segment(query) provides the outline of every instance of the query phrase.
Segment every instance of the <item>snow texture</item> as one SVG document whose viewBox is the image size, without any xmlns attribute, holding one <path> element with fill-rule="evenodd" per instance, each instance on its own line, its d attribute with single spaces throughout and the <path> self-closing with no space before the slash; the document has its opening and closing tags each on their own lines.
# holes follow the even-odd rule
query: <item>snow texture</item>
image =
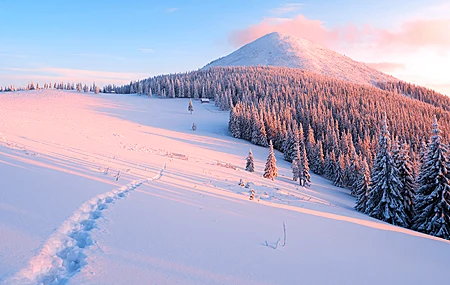
<svg viewBox="0 0 450 285">
<path fill-rule="evenodd" d="M 335 187 L 330 181 L 311 173 L 311 187 L 301 187 L 292 178 L 290 163 L 283 160 L 283 153 L 274 150 L 279 175 L 273 180 L 263 178 L 265 163 L 270 149 L 232 138 L 227 128 L 230 113 L 221 111 L 212 104 L 203 104 L 193 99 L 193 115 L 187 109 L 189 99 L 161 99 L 135 95 L 98 95 L 56 90 L 37 90 L 28 92 L 15 92 L 0 95 L 0 263 L 0 284 L 47 284 L 87 285 L 118 284 L 226 284 L 241 285 L 310 284 L 447 284 L 450 252 L 449 241 L 385 223 L 353 210 L 355 202 L 348 189 Z M 130 190 L 159 171 L 164 162 L 168 165 L 162 178 Z M 251 147 L 254 159 L 254 172 L 245 171 L 245 160 Z M 286 245 L 277 247 L 278 241 L 284 241 L 284 223 L 286 232 Z M 106 203 L 108 195 L 102 193 L 109 193 L 117 203 Z M 198 131 L 192 132 L 192 121 L 198 122 Z M 128 191 L 124 201 L 118 194 Z M 120 172 L 119 181 L 114 177 Z"/>
<path fill-rule="evenodd" d="M 30 285 L 34 284 L 45 285 L 60 285 L 67 284 L 70 277 L 81 270 L 86 264 L 86 255 L 83 250 L 96 242 L 91 238 L 91 230 L 98 227 L 96 221 L 102 217 L 102 213 L 108 206 L 116 201 L 125 197 L 132 191 L 144 183 L 153 181 L 161 178 L 166 165 L 164 164 L 163 168 L 153 177 L 135 181 L 106 193 L 97 196 L 82 204 L 78 210 L 73 213 L 47 241 L 37 256 L 33 257 L 29 263 L 28 267 L 18 272 L 16 275 L 5 281 L 5 284 L 24 285 Z"/>
</svg>

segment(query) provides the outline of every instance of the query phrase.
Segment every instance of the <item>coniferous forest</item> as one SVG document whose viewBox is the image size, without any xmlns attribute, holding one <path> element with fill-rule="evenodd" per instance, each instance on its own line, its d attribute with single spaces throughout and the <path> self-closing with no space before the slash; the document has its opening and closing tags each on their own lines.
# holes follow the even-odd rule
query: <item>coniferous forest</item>
<svg viewBox="0 0 450 285">
<path fill-rule="evenodd" d="M 300 179 L 300 185 L 309 185 L 309 170 L 330 179 L 335 186 L 351 188 L 351 194 L 356 197 L 356 210 L 392 224 L 413 229 L 450 240 L 450 162 L 446 144 L 449 140 L 450 128 L 450 98 L 426 88 L 403 82 L 379 82 L 372 85 L 359 85 L 302 70 L 279 67 L 216 67 L 192 72 L 158 76 L 134 82 L 124 86 L 105 86 L 102 91 L 129 94 L 159 95 L 164 98 L 210 98 L 223 110 L 230 110 L 229 129 L 233 137 L 243 139 L 264 147 L 270 147 L 283 152 L 284 159 L 292 163 L 294 180 Z"/>
</svg>

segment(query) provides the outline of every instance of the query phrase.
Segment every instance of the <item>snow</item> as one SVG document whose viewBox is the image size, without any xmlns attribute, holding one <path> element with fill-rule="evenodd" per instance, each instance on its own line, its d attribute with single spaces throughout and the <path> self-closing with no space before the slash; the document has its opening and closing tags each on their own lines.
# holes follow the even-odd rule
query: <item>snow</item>
<svg viewBox="0 0 450 285">
<path fill-rule="evenodd" d="M 240 48 L 227 56 L 218 59 L 206 65 L 204 68 L 223 66 L 276 66 L 302 69 L 344 80 L 355 83 L 364 84 L 372 84 L 376 82 L 382 82 L 395 80 L 395 78 L 345 56 L 310 41 L 292 36 L 275 32 L 266 35 Z"/>
<path fill-rule="evenodd" d="M 336 188 L 327 180 L 311 174 L 311 188 L 300 187 L 292 180 L 290 164 L 282 160 L 282 153 L 275 152 L 279 176 L 273 181 L 261 177 L 269 150 L 231 137 L 227 129 L 228 113 L 220 111 L 212 105 L 193 101 L 194 111 L 192 115 L 186 110 L 190 99 L 162 99 L 137 96 L 81 94 L 67 91 L 43 90 L 2 94 L 0 102 L 0 284 L 381 284 L 445 284 L 450 252 L 450 242 L 378 221 L 353 210 L 354 200 L 346 189 Z M 255 161 L 255 173 L 244 171 L 247 154 L 251 147 Z M 287 245 L 274 248 L 278 240 L 283 240 L 283 221 L 286 225 Z M 249 189 L 238 185 L 240 179 L 251 184 Z M 255 200 L 249 201 L 250 189 L 255 190 Z M 197 132 L 190 129 L 194 121 L 198 126 Z M 117 182 L 115 177 L 119 170 L 121 175 Z"/>
</svg>

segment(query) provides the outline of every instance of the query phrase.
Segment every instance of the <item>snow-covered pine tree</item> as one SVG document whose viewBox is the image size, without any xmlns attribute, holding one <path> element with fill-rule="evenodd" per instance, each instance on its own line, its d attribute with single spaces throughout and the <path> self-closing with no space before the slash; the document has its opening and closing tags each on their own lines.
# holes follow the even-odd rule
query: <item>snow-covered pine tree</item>
<svg viewBox="0 0 450 285">
<path fill-rule="evenodd" d="M 361 159 L 358 155 L 355 148 L 351 134 L 350 133 L 347 135 L 348 147 L 348 153 L 346 162 L 345 177 L 345 184 L 352 190 L 351 193 L 354 197 L 355 195 L 355 191 L 354 186 L 359 177 L 361 172 L 360 165 Z"/>
<path fill-rule="evenodd" d="M 274 178 L 278 176 L 278 172 L 276 164 L 276 158 L 275 158 L 273 146 L 272 141 L 270 141 L 269 144 L 269 154 L 267 158 L 267 162 L 266 163 L 264 172 L 263 177 L 266 178 L 273 180 L 274 180 Z"/>
<path fill-rule="evenodd" d="M 413 174 L 412 164 L 411 160 L 409 156 L 409 145 L 403 142 L 397 147 L 398 151 L 393 152 L 393 157 L 395 165 L 399 172 L 400 178 L 401 184 L 402 182 L 401 192 L 400 192 L 404 200 L 404 209 L 406 214 L 408 218 L 408 225 L 410 225 L 415 215 L 414 212 L 415 185 Z"/>
<path fill-rule="evenodd" d="M 323 151 L 322 142 L 320 139 L 316 144 L 315 149 L 314 147 L 314 152 L 313 156 L 312 161 L 308 161 L 311 163 L 311 168 L 313 172 L 319 175 L 322 175 L 324 172 L 324 164 L 325 164 Z"/>
<path fill-rule="evenodd" d="M 296 153 L 296 146 L 299 142 L 299 129 L 296 123 L 294 122 L 290 128 L 289 126 L 287 133 L 287 137 L 283 145 L 283 156 L 286 161 L 292 162 L 293 159 Z"/>
<path fill-rule="evenodd" d="M 293 181 L 297 181 L 299 179 L 301 171 L 300 167 L 301 163 L 301 157 L 300 148 L 298 143 L 296 143 L 295 146 L 296 146 L 296 150 L 295 155 L 291 163 L 291 167 L 293 175 Z M 301 185 L 301 182 L 300 183 Z"/>
<path fill-rule="evenodd" d="M 314 136 L 314 131 L 310 124 L 308 127 L 306 135 L 306 139 L 305 143 L 306 151 L 308 157 L 308 161 L 311 162 L 311 166 L 315 165 L 312 163 L 315 157 L 315 152 L 316 142 Z"/>
<path fill-rule="evenodd" d="M 246 161 L 246 166 L 245 170 L 250 172 L 254 172 L 254 159 L 251 148 L 249 151 L 248 157 L 246 159 L 247 163 Z"/>
<path fill-rule="evenodd" d="M 355 184 L 355 188 L 356 202 L 355 209 L 360 212 L 365 213 L 367 206 L 367 201 L 370 189 L 370 170 L 368 165 L 366 159 L 363 159 L 361 173 L 357 180 Z"/>
<path fill-rule="evenodd" d="M 148 97 L 150 97 L 151 98 L 153 94 L 152 91 L 152 89 L 150 88 L 148 88 Z"/>
<path fill-rule="evenodd" d="M 434 118 L 432 126 L 432 136 L 426 154 L 423 167 L 422 165 L 418 180 L 419 186 L 415 201 L 415 211 L 416 215 L 413 221 L 412 229 L 428 234 L 446 239 L 450 239 L 450 187 L 449 182 L 450 176 L 448 167 L 447 146 L 441 142 L 440 130 L 436 118 Z"/>
<path fill-rule="evenodd" d="M 419 180 L 421 180 L 421 175 L 426 172 L 424 172 L 424 168 L 426 165 L 425 161 L 426 161 L 427 150 L 428 150 L 427 144 L 425 141 L 421 141 L 421 146 L 419 150 L 419 165 L 417 169 L 416 185 L 418 186 L 419 184 Z"/>
<path fill-rule="evenodd" d="M 252 135 L 251 142 L 254 144 L 266 147 L 268 146 L 266 132 L 263 120 L 259 115 L 255 112 L 252 119 L 253 120 Z"/>
<path fill-rule="evenodd" d="M 381 133 L 379 137 L 378 147 L 371 175 L 370 187 L 371 189 L 368 197 L 366 213 L 375 218 L 392 224 L 404 227 L 408 227 L 408 218 L 404 209 L 404 201 L 401 192 L 402 184 L 400 180 L 400 176 L 398 170 L 395 165 L 389 150 L 390 144 L 389 132 L 387 128 L 386 117 L 383 118 Z"/>
<path fill-rule="evenodd" d="M 259 135 L 257 144 L 261 146 L 266 147 L 269 145 L 267 141 L 267 135 L 265 126 L 263 118 L 263 116 L 260 116 L 260 120 L 259 124 L 260 130 L 259 128 L 258 135 Z"/>
<path fill-rule="evenodd" d="M 334 180 L 335 175 L 336 171 L 336 158 L 334 150 L 332 149 L 327 155 L 327 157 L 325 161 L 324 172 L 325 175 L 328 179 L 333 180 Z"/>
<path fill-rule="evenodd" d="M 310 186 L 311 178 L 310 180 L 309 168 L 309 164 L 306 151 L 306 147 L 303 146 L 302 150 L 300 150 L 299 173 L 300 174 L 299 178 L 300 184 L 302 186 Z"/>
<path fill-rule="evenodd" d="M 345 186 L 344 182 L 344 178 L 346 165 L 345 161 L 344 156 L 343 154 L 340 154 L 338 160 L 336 164 L 334 180 L 333 178 L 333 184 L 338 187 L 343 187 Z"/>
<path fill-rule="evenodd" d="M 190 99 L 188 107 L 188 111 L 190 111 L 191 115 L 194 110 L 193 106 L 192 99 Z"/>
<path fill-rule="evenodd" d="M 228 127 L 231 133 L 234 138 L 241 138 L 241 134 L 238 115 L 238 111 L 237 107 L 232 107 L 230 112 L 229 127 Z"/>
</svg>

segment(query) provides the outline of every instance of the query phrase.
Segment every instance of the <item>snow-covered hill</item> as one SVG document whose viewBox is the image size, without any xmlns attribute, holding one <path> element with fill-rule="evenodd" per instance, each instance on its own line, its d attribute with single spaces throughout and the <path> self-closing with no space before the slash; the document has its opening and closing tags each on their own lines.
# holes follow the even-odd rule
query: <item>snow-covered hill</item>
<svg viewBox="0 0 450 285">
<path fill-rule="evenodd" d="M 384 223 L 357 212 L 353 209 L 354 201 L 346 189 L 336 188 L 327 180 L 312 174 L 312 186 L 308 188 L 299 187 L 291 178 L 290 164 L 282 160 L 282 154 L 275 152 L 280 175 L 273 181 L 261 177 L 268 150 L 231 137 L 227 131 L 228 112 L 222 112 L 212 105 L 194 101 L 194 111 L 192 115 L 187 110 L 189 99 L 161 99 L 130 95 L 91 95 L 53 90 L 6 93 L 0 96 L 0 231 L 0 285 L 34 284 L 116 284 L 264 284 L 447 284 L 448 280 L 450 242 Z M 246 155 L 251 147 L 255 158 L 255 173 L 244 171 Z M 249 201 L 249 189 L 256 190 L 255 200 Z M 241 179 L 249 183 L 250 189 L 237 185 Z M 286 226 L 286 242 L 284 246 L 283 222 Z M 190 129 L 194 121 L 198 126 L 197 132 Z"/>
<path fill-rule="evenodd" d="M 230 54 L 209 63 L 204 68 L 220 66 L 278 66 L 303 69 L 355 83 L 364 84 L 372 84 L 375 82 L 393 80 L 394 78 L 368 66 L 363 63 L 355 61 L 350 58 L 311 42 L 307 40 L 275 32 L 266 35 L 242 47 Z"/>
</svg>

